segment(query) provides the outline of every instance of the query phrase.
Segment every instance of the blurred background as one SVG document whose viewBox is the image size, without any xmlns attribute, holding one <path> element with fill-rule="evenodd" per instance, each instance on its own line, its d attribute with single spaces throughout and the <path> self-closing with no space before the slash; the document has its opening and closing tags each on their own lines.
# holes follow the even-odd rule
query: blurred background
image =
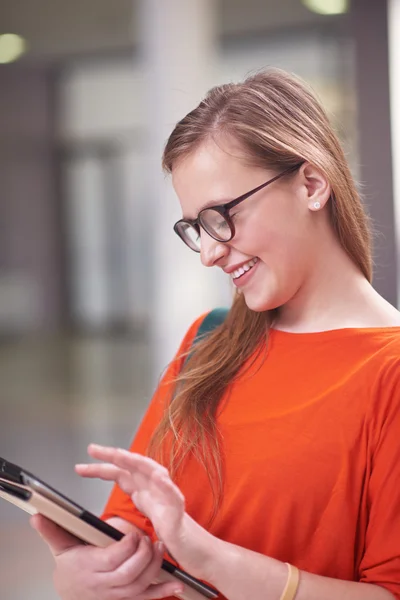
<svg viewBox="0 0 400 600">
<path fill-rule="evenodd" d="M 29 469 L 95 513 L 100 513 L 111 488 L 105 483 L 79 480 L 73 470 L 74 463 L 86 460 L 86 446 L 92 441 L 128 447 L 160 375 L 192 321 L 205 310 L 230 303 L 232 291 L 226 279 L 201 267 L 197 256 L 186 250 L 171 229 L 180 212 L 168 178 L 161 173 L 160 159 L 163 145 L 175 122 L 198 103 L 207 89 L 214 84 L 238 80 L 262 67 L 275 66 L 294 72 L 312 85 L 326 107 L 340 135 L 376 228 L 375 286 L 394 306 L 398 303 L 397 224 L 399 141 L 400 4 L 399 0 L 139 0 L 0 0 L 0 455 Z M 29 527 L 27 514 L 0 500 L 1 600 L 55 600 L 52 586 L 52 561 L 45 547 Z"/>
</svg>

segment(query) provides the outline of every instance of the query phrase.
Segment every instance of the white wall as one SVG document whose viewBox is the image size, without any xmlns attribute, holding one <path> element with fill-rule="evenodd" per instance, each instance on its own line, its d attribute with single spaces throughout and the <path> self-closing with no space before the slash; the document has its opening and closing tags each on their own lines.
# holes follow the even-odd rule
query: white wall
<svg viewBox="0 0 400 600">
<path fill-rule="evenodd" d="M 60 83 L 60 104 L 59 133 L 61 138 L 69 140 L 103 137 L 130 132 L 137 127 L 141 127 L 144 113 L 142 88 L 144 76 L 140 69 L 138 62 L 128 58 L 120 58 L 76 64 L 65 71 Z"/>
<path fill-rule="evenodd" d="M 142 128 L 144 111 L 142 86 L 145 78 L 138 61 L 130 58 L 121 58 L 117 60 L 108 59 L 103 62 L 90 62 L 79 64 L 66 70 L 61 82 L 60 95 L 61 110 L 59 135 L 64 139 L 76 139 L 130 134 L 135 128 Z M 214 69 L 217 73 L 215 84 L 227 81 L 240 79 L 252 71 L 270 66 L 280 67 L 295 73 L 312 83 L 320 92 L 329 108 L 335 109 L 342 104 L 340 74 L 343 68 L 342 61 L 344 49 L 347 54 L 347 60 L 352 61 L 350 42 L 345 49 L 342 42 L 316 32 L 288 36 L 283 38 L 273 37 L 255 42 L 246 42 L 241 40 L 221 51 L 218 64 Z"/>
</svg>

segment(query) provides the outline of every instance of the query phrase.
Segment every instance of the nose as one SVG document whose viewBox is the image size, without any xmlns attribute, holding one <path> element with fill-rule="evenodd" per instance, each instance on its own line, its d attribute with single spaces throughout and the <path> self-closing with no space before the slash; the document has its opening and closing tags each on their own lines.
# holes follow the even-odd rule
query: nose
<svg viewBox="0 0 400 600">
<path fill-rule="evenodd" d="M 220 260 L 226 256 L 229 251 L 229 248 L 227 243 L 220 242 L 215 240 L 205 232 L 206 231 L 201 230 L 201 246 L 200 253 L 201 261 L 204 266 L 210 267 L 216 265 Z"/>
</svg>

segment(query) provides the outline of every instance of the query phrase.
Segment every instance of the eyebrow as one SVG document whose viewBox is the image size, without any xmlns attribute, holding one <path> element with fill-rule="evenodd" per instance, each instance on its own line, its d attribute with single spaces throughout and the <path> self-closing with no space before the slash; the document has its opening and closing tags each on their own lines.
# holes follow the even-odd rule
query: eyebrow
<svg viewBox="0 0 400 600">
<path fill-rule="evenodd" d="M 194 219 L 192 219 L 188 217 L 183 215 L 182 219 L 185 220 L 195 220 L 200 212 L 205 209 L 207 208 L 211 208 L 221 206 L 230 202 L 231 201 L 237 199 L 235 198 L 230 198 L 232 199 L 227 199 L 220 201 L 211 200 L 202 206 Z"/>
</svg>

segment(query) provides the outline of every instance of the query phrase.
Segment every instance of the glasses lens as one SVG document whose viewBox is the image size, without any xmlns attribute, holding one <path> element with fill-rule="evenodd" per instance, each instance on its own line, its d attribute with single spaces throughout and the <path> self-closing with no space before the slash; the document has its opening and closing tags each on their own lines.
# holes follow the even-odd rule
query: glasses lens
<svg viewBox="0 0 400 600">
<path fill-rule="evenodd" d="M 202 226 L 208 234 L 212 236 L 215 239 L 221 241 L 229 241 L 232 237 L 232 231 L 230 226 L 228 222 L 217 210 L 211 208 L 209 209 L 204 209 L 201 213 L 199 218 Z"/>
<path fill-rule="evenodd" d="M 185 243 L 194 251 L 199 252 L 200 250 L 200 237 L 199 230 L 188 223 L 183 221 L 177 223 L 175 229 L 178 234 Z"/>
</svg>

